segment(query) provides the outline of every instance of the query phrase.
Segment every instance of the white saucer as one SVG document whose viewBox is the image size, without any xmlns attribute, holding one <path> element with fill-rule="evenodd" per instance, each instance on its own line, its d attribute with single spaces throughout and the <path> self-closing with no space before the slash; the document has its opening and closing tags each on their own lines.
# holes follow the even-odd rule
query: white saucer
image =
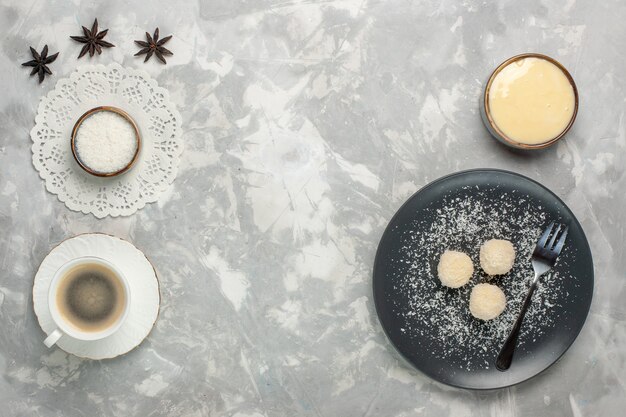
<svg viewBox="0 0 626 417">
<path fill-rule="evenodd" d="M 99 233 L 92 233 L 75 236 L 64 241 L 50 251 L 41 264 L 35 278 L 33 288 L 33 300 L 34 310 L 41 327 L 47 335 L 55 329 L 48 307 L 48 289 L 54 274 L 62 265 L 72 259 L 83 256 L 98 256 L 116 265 L 128 279 L 132 301 L 128 316 L 118 331 L 103 339 L 95 341 L 82 341 L 63 335 L 56 345 L 67 352 L 77 356 L 96 360 L 111 358 L 124 354 L 138 346 L 150 332 L 158 316 L 160 301 L 159 283 L 154 268 L 144 254 L 132 244 L 119 238 Z"/>
</svg>

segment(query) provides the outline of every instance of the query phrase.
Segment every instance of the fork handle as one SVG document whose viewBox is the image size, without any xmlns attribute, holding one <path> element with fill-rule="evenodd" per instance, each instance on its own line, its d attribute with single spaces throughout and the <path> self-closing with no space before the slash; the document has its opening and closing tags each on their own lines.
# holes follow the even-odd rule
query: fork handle
<svg viewBox="0 0 626 417">
<path fill-rule="evenodd" d="M 516 320 L 512 329 L 504 343 L 496 359 L 496 368 L 501 371 L 505 371 L 508 370 L 511 364 L 517 341 L 525 315 L 531 303 L 532 297 L 537 286 L 538 277 L 535 277 L 524 300 L 522 308 L 518 317 Z"/>
</svg>

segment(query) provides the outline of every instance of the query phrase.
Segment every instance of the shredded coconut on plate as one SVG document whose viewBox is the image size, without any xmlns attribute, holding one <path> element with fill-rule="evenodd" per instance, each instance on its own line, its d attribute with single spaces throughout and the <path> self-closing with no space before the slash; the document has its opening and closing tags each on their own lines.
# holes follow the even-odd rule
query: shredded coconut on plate
<svg viewBox="0 0 626 417">
<path fill-rule="evenodd" d="M 398 297 L 393 307 L 400 320 L 401 332 L 413 341 L 418 348 L 427 350 L 432 357 L 453 361 L 460 368 L 470 370 L 477 367 L 489 368 L 513 325 L 534 275 L 530 259 L 537 240 L 547 222 L 545 213 L 526 196 L 514 192 L 501 194 L 493 193 L 473 187 L 466 187 L 462 194 L 444 197 L 443 206 L 428 208 L 428 218 L 415 220 L 402 234 L 402 247 L 397 262 L 394 291 Z M 525 318 L 517 348 L 545 333 L 554 325 L 556 314 L 552 310 L 558 303 L 563 275 L 553 271 L 542 277 Z M 515 265 L 507 275 L 489 278 L 479 266 L 479 249 L 483 242 L 493 238 L 506 239 L 512 242 L 516 251 Z M 469 297 L 472 287 L 480 282 L 495 284 L 503 290 L 507 299 L 507 305 L 501 316 L 487 322 L 474 319 L 469 311 Z M 475 270 L 470 282 L 461 288 L 451 289 L 442 286 L 437 276 L 436 266 L 441 255 L 447 249 L 462 251 L 472 258 Z"/>
</svg>

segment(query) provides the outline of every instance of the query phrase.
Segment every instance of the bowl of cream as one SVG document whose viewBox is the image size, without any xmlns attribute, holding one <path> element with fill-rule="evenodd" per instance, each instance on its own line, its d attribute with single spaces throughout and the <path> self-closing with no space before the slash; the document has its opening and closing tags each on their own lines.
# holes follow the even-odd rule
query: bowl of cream
<svg viewBox="0 0 626 417">
<path fill-rule="evenodd" d="M 563 65 L 552 58 L 541 54 L 529 53 L 513 56 L 499 65 L 490 76 L 481 99 L 481 113 L 484 124 L 492 135 L 501 142 L 512 147 L 522 149 L 542 149 L 554 144 L 566 134 L 574 123 L 577 114 L 579 101 L 577 89 L 573 78 Z"/>
</svg>

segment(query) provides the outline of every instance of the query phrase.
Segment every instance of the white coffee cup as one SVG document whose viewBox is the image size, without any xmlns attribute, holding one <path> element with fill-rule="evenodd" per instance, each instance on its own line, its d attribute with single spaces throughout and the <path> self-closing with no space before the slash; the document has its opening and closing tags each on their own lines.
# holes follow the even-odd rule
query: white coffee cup
<svg viewBox="0 0 626 417">
<path fill-rule="evenodd" d="M 92 341 L 102 339 L 116 332 L 121 327 L 127 316 L 130 308 L 130 290 L 128 282 L 123 273 L 113 264 L 101 258 L 95 257 L 80 257 L 72 260 L 61 266 L 56 272 L 49 287 L 48 298 L 49 311 L 57 328 L 50 333 L 43 343 L 48 347 L 52 347 L 62 337 L 66 335 L 75 339 L 83 341 Z M 122 285 L 125 295 L 125 304 L 122 312 L 117 320 L 105 329 L 98 331 L 82 331 L 74 326 L 65 319 L 59 310 L 57 303 L 57 292 L 61 283 L 68 272 L 72 269 L 82 265 L 92 265 L 94 264 L 99 265 L 111 271 Z"/>
</svg>

